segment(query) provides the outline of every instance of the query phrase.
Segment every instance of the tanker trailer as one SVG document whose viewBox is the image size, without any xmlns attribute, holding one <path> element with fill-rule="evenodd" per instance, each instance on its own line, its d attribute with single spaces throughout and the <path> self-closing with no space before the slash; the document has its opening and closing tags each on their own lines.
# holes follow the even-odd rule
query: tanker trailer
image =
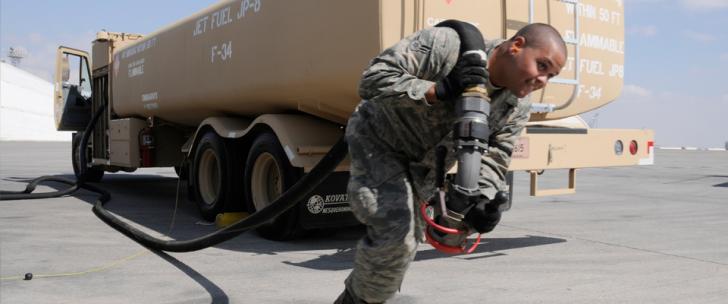
<svg viewBox="0 0 728 304">
<path fill-rule="evenodd" d="M 613 101 L 621 92 L 623 64 L 623 30 L 621 2 L 581 1 L 438 1 L 412 0 L 392 1 L 319 0 L 299 1 L 238 0 L 219 2 L 198 13 L 148 35 L 100 32 L 92 45 L 92 57 L 82 51 L 64 47 L 58 49 L 55 98 L 57 130 L 77 131 L 76 140 L 96 109 L 107 105 L 86 150 L 88 163 L 80 164 L 78 154 L 72 151 L 75 170 L 87 166 L 87 180 L 100 180 L 105 172 L 130 171 L 144 167 L 174 167 L 189 186 L 190 197 L 196 202 L 203 218 L 211 220 L 221 213 L 232 211 L 254 212 L 266 206 L 310 169 L 342 134 L 343 126 L 359 101 L 357 86 L 362 70 L 376 54 L 413 32 L 448 19 L 459 19 L 476 25 L 487 38 L 507 38 L 529 22 L 547 22 L 558 28 L 571 44 L 569 62 L 562 78 L 530 96 L 535 105 L 532 130 L 538 130 L 521 142 L 513 163 L 520 169 L 531 171 L 558 167 L 540 161 L 552 135 L 569 134 L 579 143 L 591 140 L 591 135 L 581 125 L 571 127 L 555 122 L 548 130 L 539 122 L 574 116 Z M 343 226 L 357 223 L 349 211 L 346 193 L 348 175 L 346 161 L 332 176 L 296 207 L 257 230 L 267 239 L 288 239 L 308 229 Z M 592 8 L 617 20 L 591 22 Z M 638 157 L 622 157 L 620 165 L 630 165 Z M 601 144 L 613 147 L 612 137 L 599 138 Z M 538 156 L 538 163 L 524 163 L 531 156 Z M 600 67 L 585 70 L 583 61 Z M 599 165 L 612 165 L 611 159 Z M 640 143 L 650 136 L 642 134 Z M 557 166 L 572 166 L 566 161 Z"/>
</svg>

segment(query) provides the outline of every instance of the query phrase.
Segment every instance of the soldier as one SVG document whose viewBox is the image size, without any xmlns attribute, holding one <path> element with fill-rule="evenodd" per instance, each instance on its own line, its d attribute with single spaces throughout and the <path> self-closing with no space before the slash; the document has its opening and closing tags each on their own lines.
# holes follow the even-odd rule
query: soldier
<svg viewBox="0 0 728 304">
<path fill-rule="evenodd" d="M 408 266 L 415 256 L 417 244 L 423 240 L 424 223 L 416 211 L 421 201 L 427 200 L 434 194 L 435 164 L 434 150 L 439 145 L 452 146 L 452 129 L 455 116 L 453 101 L 469 86 L 486 85 L 492 109 L 488 121 L 491 131 L 488 153 L 483 158 L 479 183 L 482 196 L 492 200 L 498 191 L 506 191 L 505 176 L 515 140 L 529 118 L 530 102 L 522 98 L 545 86 L 548 80 L 560 72 L 566 60 L 567 49 L 558 31 L 546 24 L 533 24 L 525 27 L 509 40 L 486 40 L 487 62 L 479 56 L 459 55 L 460 38 L 455 30 L 444 27 L 434 27 L 417 32 L 394 45 L 373 59 L 363 75 L 358 91 L 363 100 L 350 118 L 346 131 L 351 159 L 351 177 L 348 188 L 351 207 L 355 216 L 367 226 L 367 232 L 357 245 L 353 270 L 345 282 L 346 288 L 335 303 L 383 303 L 399 289 Z M 480 223 L 492 229 L 498 222 L 501 214 L 497 212 L 488 217 L 488 223 Z M 448 166 L 454 164 L 452 157 L 447 157 Z"/>
</svg>

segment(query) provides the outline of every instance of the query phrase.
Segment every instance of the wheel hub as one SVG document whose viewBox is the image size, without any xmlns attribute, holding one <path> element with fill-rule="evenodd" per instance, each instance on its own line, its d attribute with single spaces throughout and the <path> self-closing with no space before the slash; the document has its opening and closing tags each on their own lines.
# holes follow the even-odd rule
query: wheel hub
<svg viewBox="0 0 728 304">
<path fill-rule="evenodd" d="M 198 184 L 201 198 L 206 205 L 213 205 L 218 198 L 221 185 L 221 181 L 219 161 L 218 156 L 210 149 L 205 150 L 200 158 L 198 174 Z"/>
<path fill-rule="evenodd" d="M 258 156 L 254 164 L 252 175 L 251 188 L 252 199 L 256 210 L 260 210 L 268 206 L 277 198 L 281 195 L 283 186 L 282 176 L 280 170 L 280 168 L 273 155 L 269 153 L 265 152 Z"/>
</svg>

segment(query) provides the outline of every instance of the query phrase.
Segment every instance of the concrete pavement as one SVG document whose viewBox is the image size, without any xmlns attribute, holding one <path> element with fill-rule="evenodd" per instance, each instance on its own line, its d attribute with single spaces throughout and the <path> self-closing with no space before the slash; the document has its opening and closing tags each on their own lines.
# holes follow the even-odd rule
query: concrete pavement
<svg viewBox="0 0 728 304">
<path fill-rule="evenodd" d="M 657 151 L 655 166 L 580 170 L 577 174 L 577 195 L 539 198 L 527 197 L 527 174 L 516 173 L 515 204 L 474 255 L 448 256 L 436 252 L 428 245 L 421 245 L 417 256 L 394 303 L 726 303 L 728 293 L 728 152 L 715 151 Z M 321 235 L 286 243 L 267 241 L 250 232 L 221 245 L 190 254 L 153 254 L 104 224 L 89 211 L 96 195 L 84 191 L 72 197 L 30 201 L 0 201 L 0 303 L 330 303 L 338 295 L 350 270 L 354 244 L 363 231 L 349 228 L 334 235 Z M 100 185 L 113 194 L 109 209 L 150 232 L 185 239 L 215 230 L 200 221 L 193 203 L 181 196 L 174 224 L 170 232 L 177 178 L 172 169 L 146 169 L 133 173 L 107 174 Z M 20 190 L 28 179 L 42 175 L 72 175 L 69 143 L 40 143 L 0 142 L 0 189 Z M 565 185 L 566 172 L 545 173 L 542 187 Z M 39 192 L 60 189 L 62 184 L 39 188 Z M 33 272 L 34 280 L 22 280 L 23 274 Z"/>
</svg>

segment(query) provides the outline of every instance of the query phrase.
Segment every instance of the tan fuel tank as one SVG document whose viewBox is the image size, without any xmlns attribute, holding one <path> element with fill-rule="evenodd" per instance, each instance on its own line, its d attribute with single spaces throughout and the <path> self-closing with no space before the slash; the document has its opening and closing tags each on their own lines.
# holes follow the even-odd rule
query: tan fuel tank
<svg viewBox="0 0 728 304">
<path fill-rule="evenodd" d="M 576 37 L 582 49 L 581 58 L 575 58 L 575 47 L 571 45 L 569 63 L 563 73 L 566 78 L 575 78 L 575 71 L 592 68 L 593 73 L 584 72 L 578 84 L 554 84 L 534 94 L 534 101 L 562 105 L 581 86 L 580 94 L 562 110 L 534 117 L 538 119 L 553 119 L 585 112 L 614 100 L 620 94 L 622 83 L 620 68 L 623 63 L 623 25 L 621 21 L 622 1 L 580 1 L 587 4 L 572 5 L 568 2 L 554 0 L 538 1 L 532 6 L 525 0 L 316 0 L 304 1 L 237 0 L 219 2 L 201 12 L 113 51 L 110 68 L 112 105 L 114 113 L 120 117 L 157 117 L 171 122 L 193 126 L 210 116 L 242 116 L 253 117 L 261 114 L 300 111 L 343 124 L 359 101 L 357 86 L 362 72 L 371 58 L 403 37 L 421 28 L 432 26 L 440 21 L 453 18 L 470 22 L 478 26 L 487 38 L 502 38 L 509 36 L 529 21 L 550 23 L 556 26 L 565 37 Z M 581 30 L 577 36 L 574 14 L 580 14 Z M 598 86 L 598 92 L 586 95 L 585 90 Z M 592 33 L 597 38 L 581 38 L 585 33 Z M 591 20 L 593 8 L 597 14 L 597 20 Z"/>
</svg>

